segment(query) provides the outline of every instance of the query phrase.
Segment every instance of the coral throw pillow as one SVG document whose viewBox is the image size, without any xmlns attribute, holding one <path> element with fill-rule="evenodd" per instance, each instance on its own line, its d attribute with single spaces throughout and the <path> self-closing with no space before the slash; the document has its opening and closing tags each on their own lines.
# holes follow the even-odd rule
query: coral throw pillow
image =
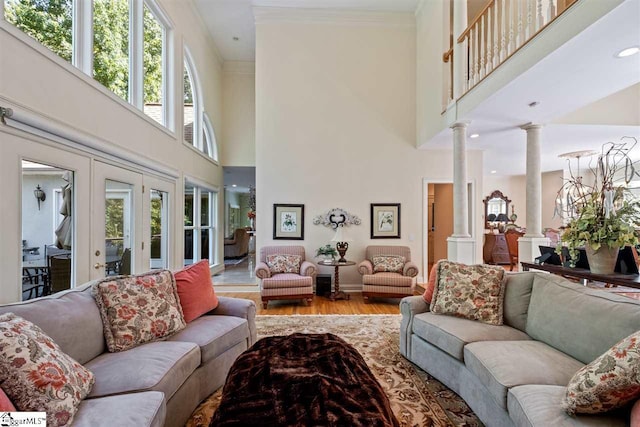
<svg viewBox="0 0 640 427">
<path fill-rule="evenodd" d="M 292 273 L 299 274 L 300 270 L 301 262 L 301 257 L 297 255 L 268 255 L 266 258 L 266 262 L 272 274 L 281 273 Z"/>
<path fill-rule="evenodd" d="M 107 278 L 93 286 L 92 293 L 97 303 L 102 319 L 105 338 L 109 352 L 119 352 L 135 347 L 144 343 L 163 339 L 183 329 L 186 325 L 178 298 L 174 276 L 169 270 L 160 270 L 150 273 L 133 276 L 118 276 L 112 279 Z"/>
<path fill-rule="evenodd" d="M 432 267 L 430 271 L 428 280 L 423 297 L 423 298 L 427 304 L 431 303 L 437 278 L 437 273 L 438 263 L 435 263 Z"/>
<path fill-rule="evenodd" d="M 637 331 L 616 344 L 602 355 L 578 371 L 569 382 L 562 404 L 563 408 L 570 414 L 596 414 L 623 407 L 628 403 L 640 397 L 640 331 Z"/>
<path fill-rule="evenodd" d="M 504 281 L 504 268 L 485 265 L 469 265 L 443 260 L 438 263 L 437 275 L 438 279 L 434 289 L 430 310 L 435 314 L 446 314 L 494 325 L 503 325 Z"/>
<path fill-rule="evenodd" d="M 391 272 L 402 273 L 406 259 L 406 258 L 402 256 L 392 255 L 381 255 L 372 257 L 372 260 L 374 268 L 374 273 L 381 272 Z"/>
<path fill-rule="evenodd" d="M 81 401 L 88 395 L 95 381 L 93 374 L 61 350 L 59 346 L 36 325 L 12 313 L 0 314 L 0 383 L 8 396 L 19 411 L 43 411 L 47 413 L 47 426 L 65 426 L 70 425 Z"/>
<path fill-rule="evenodd" d="M 16 408 L 15 407 L 2 388 L 0 388 L 0 412 L 15 412 Z"/>
<path fill-rule="evenodd" d="M 219 302 L 214 290 L 208 260 L 203 260 L 174 273 L 180 303 L 184 316 L 184 320 L 188 323 L 217 307 Z"/>
</svg>

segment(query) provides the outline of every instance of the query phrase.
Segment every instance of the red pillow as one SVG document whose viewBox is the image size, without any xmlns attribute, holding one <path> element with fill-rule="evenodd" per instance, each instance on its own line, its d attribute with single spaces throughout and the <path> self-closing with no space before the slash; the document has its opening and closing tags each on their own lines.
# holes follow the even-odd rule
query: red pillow
<svg viewBox="0 0 640 427">
<path fill-rule="evenodd" d="M 423 298 L 427 304 L 430 304 L 433 296 L 434 290 L 436 283 L 437 270 L 438 262 L 436 262 L 432 267 L 430 271 L 428 280 L 423 297 Z"/>
<path fill-rule="evenodd" d="M 176 280 L 177 290 L 185 321 L 188 323 L 208 312 L 214 309 L 218 306 L 218 299 L 214 292 L 208 260 L 203 260 L 178 271 L 174 275 Z"/>
<path fill-rule="evenodd" d="M 4 389 L 0 388 L 0 412 L 16 412 L 17 410 L 11 401 L 7 396 L 3 390 Z"/>
</svg>

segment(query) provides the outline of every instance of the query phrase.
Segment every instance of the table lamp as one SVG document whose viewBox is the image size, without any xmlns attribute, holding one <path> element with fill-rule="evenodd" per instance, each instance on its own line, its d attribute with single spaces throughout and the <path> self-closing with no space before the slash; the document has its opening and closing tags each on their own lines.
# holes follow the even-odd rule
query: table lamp
<svg viewBox="0 0 640 427">
<path fill-rule="evenodd" d="M 336 242 L 336 248 L 340 256 L 339 262 L 346 262 L 345 255 L 348 248 L 348 242 L 353 241 L 347 235 L 346 231 L 344 230 L 344 226 L 338 225 L 336 229 L 336 232 L 334 236 L 331 240 L 332 242 Z"/>
</svg>

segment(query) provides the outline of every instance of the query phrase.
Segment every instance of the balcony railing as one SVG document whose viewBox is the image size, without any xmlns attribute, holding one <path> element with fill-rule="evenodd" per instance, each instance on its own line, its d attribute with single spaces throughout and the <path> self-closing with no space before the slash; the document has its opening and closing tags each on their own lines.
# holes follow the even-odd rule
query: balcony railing
<svg viewBox="0 0 640 427">
<path fill-rule="evenodd" d="M 462 51 L 466 53 L 466 66 L 461 68 L 464 72 L 461 96 L 468 92 L 555 19 L 577 0 L 490 0 L 461 35 L 457 38 L 456 43 L 463 45 Z M 457 60 L 453 55 L 453 47 L 443 54 L 443 60 L 447 69 L 445 79 L 447 104 L 454 99 L 453 87 L 453 61 Z"/>
</svg>

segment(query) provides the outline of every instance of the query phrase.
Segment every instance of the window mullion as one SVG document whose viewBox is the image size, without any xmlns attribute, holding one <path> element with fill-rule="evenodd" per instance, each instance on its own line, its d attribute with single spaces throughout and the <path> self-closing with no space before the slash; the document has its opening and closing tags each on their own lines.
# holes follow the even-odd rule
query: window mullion
<svg viewBox="0 0 640 427">
<path fill-rule="evenodd" d="M 129 41 L 129 102 L 142 111 L 144 102 L 143 60 L 144 50 L 144 12 L 143 8 L 144 4 L 143 0 L 130 0 Z"/>
<path fill-rule="evenodd" d="M 72 64 L 89 76 L 93 76 L 93 2 L 75 0 L 73 3 L 73 26 L 72 46 Z"/>
</svg>

